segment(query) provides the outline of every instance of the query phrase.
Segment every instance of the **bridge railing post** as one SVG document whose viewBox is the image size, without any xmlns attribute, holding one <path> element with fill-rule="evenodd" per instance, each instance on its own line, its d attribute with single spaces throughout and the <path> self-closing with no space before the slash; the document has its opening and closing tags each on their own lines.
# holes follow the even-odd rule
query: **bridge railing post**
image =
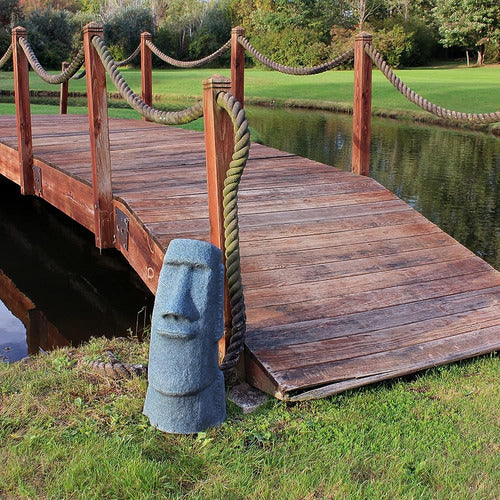
<svg viewBox="0 0 500 500">
<path fill-rule="evenodd" d="M 152 41 L 152 35 L 147 32 L 143 32 L 140 37 L 141 51 L 141 71 L 142 93 L 142 100 L 151 107 L 152 105 L 152 53 L 145 41 Z M 145 116 L 142 120 L 146 120 Z"/>
<path fill-rule="evenodd" d="M 231 34 L 231 93 L 243 106 L 244 102 L 244 82 L 245 60 L 245 49 L 237 40 L 238 36 L 245 36 L 245 29 L 239 26 L 232 28 Z"/>
<path fill-rule="evenodd" d="M 84 28 L 84 40 L 86 79 L 89 123 L 94 200 L 95 240 L 97 248 L 108 248 L 114 246 L 114 220 L 111 169 L 108 115 L 107 106 L 106 72 L 97 52 L 92 43 L 92 38 L 96 36 L 103 37 L 103 31 L 102 26 L 96 23 L 89 23 Z"/>
<path fill-rule="evenodd" d="M 32 133 L 30 106 L 29 83 L 29 70 L 27 57 L 18 42 L 19 38 L 27 36 L 26 28 L 20 27 L 15 27 L 12 31 L 12 35 L 14 86 L 16 114 L 16 123 L 18 142 L 19 173 L 21 193 L 26 195 L 34 193 L 33 158 Z"/>
<path fill-rule="evenodd" d="M 218 106 L 216 102 L 217 94 L 221 91 L 229 92 L 231 88 L 231 81 L 221 76 L 216 75 L 211 78 L 203 81 L 203 97 L 207 178 L 208 202 L 210 229 L 210 242 L 222 250 L 225 266 L 225 245 L 223 207 L 223 189 L 225 176 L 231 160 L 234 146 L 234 135 L 232 122 L 227 113 Z M 231 310 L 228 290 L 227 279 L 225 279 L 224 294 L 224 335 L 219 343 L 219 355 L 221 360 L 224 356 L 230 339 L 231 327 Z"/>
<path fill-rule="evenodd" d="M 60 114 L 67 114 L 68 98 L 68 92 L 69 80 L 67 80 L 62 83 L 61 82 L 60 93 L 60 103 L 59 110 Z M 65 61 L 63 62 L 62 63 L 62 72 L 64 72 L 68 67 L 70 63 Z"/>
<path fill-rule="evenodd" d="M 372 60 L 365 51 L 364 44 L 372 42 L 372 36 L 367 33 L 361 33 L 356 36 L 354 46 L 354 88 L 353 121 L 352 158 L 352 171 L 357 174 L 370 176 L 370 146 L 371 124 L 371 105 L 372 83 Z"/>
</svg>

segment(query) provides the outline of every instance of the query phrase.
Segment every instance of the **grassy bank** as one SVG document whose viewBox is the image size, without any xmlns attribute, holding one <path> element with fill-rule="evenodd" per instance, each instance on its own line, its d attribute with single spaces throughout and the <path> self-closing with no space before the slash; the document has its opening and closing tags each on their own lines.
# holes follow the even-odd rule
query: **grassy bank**
<svg viewBox="0 0 500 500">
<path fill-rule="evenodd" d="M 331 71 L 317 75 L 297 77 L 270 71 L 252 68 L 245 72 L 245 95 L 248 103 L 269 104 L 335 110 L 351 110 L 353 95 L 353 71 Z M 397 71 L 398 76 L 414 90 L 438 105 L 459 111 L 479 113 L 497 111 L 500 107 L 498 97 L 500 74 L 500 65 L 473 68 L 457 67 L 416 68 Z M 193 103 L 202 93 L 201 81 L 216 73 L 229 76 L 229 69 L 202 68 L 186 70 L 154 70 L 153 90 L 158 102 L 182 106 Z M 373 73 L 373 109 L 375 114 L 400 118 L 436 121 L 434 117 L 421 110 L 398 93 L 376 68 Z M 141 84 L 140 70 L 124 69 L 122 73 L 132 88 L 138 92 Z M 30 89 L 35 90 L 57 90 L 57 86 L 46 84 L 36 75 L 30 72 Z M 0 72 L 0 90 L 13 90 L 12 72 Z M 85 92 L 85 80 L 70 81 L 70 92 Z M 109 91 L 115 91 L 114 87 L 108 82 Z"/>
<path fill-rule="evenodd" d="M 78 361 L 97 358 L 108 348 L 124 360 L 141 363 L 147 359 L 147 345 L 124 339 L 104 340 L 98 339 L 78 349 L 63 349 L 13 365 L 0 364 L 0 464 L 0 497 L 5 498 L 262 498 L 282 499 L 345 498 L 497 498 L 500 494 L 498 469 L 500 402 L 500 365 L 493 355 L 428 371 L 414 378 L 380 384 L 323 400 L 293 405 L 271 400 L 254 415 L 244 416 L 231 404 L 228 409 L 228 418 L 222 427 L 192 436 L 176 436 L 163 434 L 150 427 L 141 412 L 147 382 L 142 379 L 116 381 L 105 379 Z"/>
</svg>

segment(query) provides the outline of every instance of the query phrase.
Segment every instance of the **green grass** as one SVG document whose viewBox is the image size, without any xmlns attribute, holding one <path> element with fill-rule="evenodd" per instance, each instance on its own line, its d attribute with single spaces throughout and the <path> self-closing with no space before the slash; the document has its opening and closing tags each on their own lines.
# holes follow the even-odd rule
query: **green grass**
<svg viewBox="0 0 500 500">
<path fill-rule="evenodd" d="M 414 90 L 429 100 L 443 107 L 466 112 L 491 112 L 500 109 L 499 99 L 500 65 L 469 68 L 444 66 L 433 68 L 421 68 L 398 70 L 397 75 Z M 353 90 L 353 71 L 332 71 L 317 75 L 303 77 L 286 75 L 276 72 L 252 68 L 245 72 L 245 95 L 248 102 L 274 102 L 279 104 L 348 109 L 352 108 Z M 229 69 L 218 69 L 204 68 L 185 70 L 155 70 L 153 76 L 153 92 L 166 102 L 182 105 L 193 102 L 202 95 L 202 80 L 216 73 L 229 76 Z M 373 77 L 373 111 L 383 114 L 390 114 L 399 111 L 418 117 L 428 115 L 399 94 L 378 70 L 374 68 Z M 133 69 L 123 69 L 122 73 L 129 84 L 136 91 L 140 91 L 140 71 Z M 36 75 L 30 72 L 30 88 L 34 90 L 58 90 L 57 86 L 46 84 Z M 13 81 L 11 72 L 0 72 L 0 89 L 13 90 Z M 70 81 L 70 91 L 85 92 L 85 80 Z M 115 91 L 114 87 L 108 83 L 109 91 Z"/>
<path fill-rule="evenodd" d="M 386 499 L 404 498 L 475 499 L 498 498 L 500 494 L 500 473 L 498 467 L 500 432 L 500 365 L 493 355 L 430 370 L 412 379 L 394 381 L 352 391 L 323 400 L 291 405 L 272 399 L 255 414 L 244 416 L 230 403 L 226 422 L 219 428 L 191 436 L 166 435 L 152 428 L 141 412 L 147 383 L 142 379 L 118 381 L 107 380 L 77 362 L 82 359 L 95 359 L 108 348 L 122 359 L 137 363 L 146 360 L 147 345 L 135 341 L 98 339 L 78 349 L 63 349 L 13 365 L 0 364 L 0 464 L 0 498 L 138 498 L 311 499 L 315 498 Z"/>
</svg>

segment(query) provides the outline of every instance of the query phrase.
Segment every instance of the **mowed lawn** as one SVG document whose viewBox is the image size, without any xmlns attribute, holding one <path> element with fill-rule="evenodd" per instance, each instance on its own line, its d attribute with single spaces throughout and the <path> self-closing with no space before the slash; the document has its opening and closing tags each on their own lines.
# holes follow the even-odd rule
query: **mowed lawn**
<svg viewBox="0 0 500 500">
<path fill-rule="evenodd" d="M 465 67 L 445 66 L 433 68 L 422 68 L 398 70 L 397 75 L 414 90 L 437 105 L 459 111 L 480 113 L 497 111 L 500 107 L 500 65 L 490 65 L 482 67 Z M 307 76 L 293 76 L 267 70 L 251 68 L 245 72 L 245 95 L 249 101 L 274 101 L 279 104 L 320 105 L 346 107 L 352 107 L 353 91 L 353 71 L 331 71 L 317 75 Z M 215 74 L 230 75 L 228 68 L 181 69 L 153 70 L 153 93 L 162 96 L 165 102 L 188 104 L 201 97 L 203 80 Z M 373 69 L 373 104 L 374 110 L 392 111 L 397 110 L 412 112 L 419 109 L 398 93 L 377 68 Z M 122 73 L 128 83 L 136 92 L 140 92 L 140 71 L 136 69 L 122 69 Z M 34 90 L 57 90 L 58 86 L 46 84 L 36 74 L 30 72 L 30 88 Z M 13 90 L 12 73 L 0 71 L 0 90 Z M 70 81 L 70 91 L 85 92 L 85 79 Z M 109 91 L 115 90 L 112 84 L 108 82 Z"/>
<path fill-rule="evenodd" d="M 317 401 L 289 404 L 272 399 L 253 415 L 242 415 L 235 406 L 229 404 L 227 420 L 221 427 L 191 436 L 168 435 L 155 430 L 142 414 L 146 385 L 145 378 L 119 381 L 108 379 L 86 367 L 85 360 L 100 359 L 106 350 L 111 350 L 123 361 L 142 362 L 147 361 L 147 343 L 117 339 L 110 341 L 99 339 L 78 349 L 63 349 L 13 365 L 0 364 L 0 498 L 130 499 L 178 498 L 199 499 L 444 499 L 494 499 L 500 497 L 500 365 L 497 357 L 491 355 L 433 369 L 414 377 L 378 384 Z"/>
</svg>

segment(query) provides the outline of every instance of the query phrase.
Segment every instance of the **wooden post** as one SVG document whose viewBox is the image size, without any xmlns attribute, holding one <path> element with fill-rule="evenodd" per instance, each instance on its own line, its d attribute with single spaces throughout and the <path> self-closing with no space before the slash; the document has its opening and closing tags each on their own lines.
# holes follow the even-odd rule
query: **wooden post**
<svg viewBox="0 0 500 500">
<path fill-rule="evenodd" d="M 14 86 L 18 143 L 19 174 L 21 193 L 26 195 L 34 193 L 33 158 L 32 133 L 30 106 L 29 83 L 29 72 L 28 61 L 24 52 L 18 42 L 19 38 L 26 37 L 27 33 L 25 28 L 21 27 L 15 27 L 12 31 L 12 35 Z"/>
<path fill-rule="evenodd" d="M 114 222 L 109 134 L 109 129 L 107 107 L 106 78 L 106 72 L 97 52 L 92 44 L 92 38 L 96 36 L 103 37 L 103 31 L 102 26 L 96 23 L 89 23 L 84 28 L 84 43 L 87 93 L 90 139 L 94 201 L 95 237 L 96 245 L 99 249 L 114 247 Z"/>
<path fill-rule="evenodd" d="M 372 36 L 363 32 L 355 36 L 354 53 L 354 92 L 353 115 L 352 170 L 356 174 L 370 176 L 370 145 L 371 123 L 371 104 L 372 82 L 372 60 L 366 53 L 364 49 L 364 43 L 372 43 Z"/>
<path fill-rule="evenodd" d="M 245 29 L 239 26 L 232 29 L 231 34 L 231 93 L 243 106 L 244 102 L 244 81 L 245 59 L 245 49 L 237 40 L 238 36 L 245 36 Z"/>
<path fill-rule="evenodd" d="M 210 241 L 223 251 L 223 261 L 225 266 L 225 258 L 223 206 L 223 188 L 225 176 L 231 160 L 234 146 L 234 135 L 232 121 L 226 112 L 216 105 L 216 96 L 221 90 L 229 92 L 231 88 L 231 81 L 217 74 L 203 82 L 204 125 L 205 129 L 206 161 L 209 217 L 210 225 Z M 225 278 L 224 296 L 224 335 L 219 344 L 219 355 L 221 360 L 224 356 L 230 339 L 231 327 L 231 311 L 227 282 Z"/>
<path fill-rule="evenodd" d="M 61 83 L 60 94 L 60 114 L 67 114 L 68 98 L 68 90 L 69 80 L 64 81 L 66 82 Z M 62 63 L 62 71 L 64 71 L 68 68 L 69 64 L 69 63 L 65 61 L 65 62 Z"/>
<path fill-rule="evenodd" d="M 152 40 L 151 34 L 147 32 L 143 32 L 140 37 L 141 49 L 141 70 L 142 92 L 142 100 L 151 107 L 152 105 L 152 53 L 146 42 Z M 145 116 L 142 120 L 146 120 Z"/>
</svg>

